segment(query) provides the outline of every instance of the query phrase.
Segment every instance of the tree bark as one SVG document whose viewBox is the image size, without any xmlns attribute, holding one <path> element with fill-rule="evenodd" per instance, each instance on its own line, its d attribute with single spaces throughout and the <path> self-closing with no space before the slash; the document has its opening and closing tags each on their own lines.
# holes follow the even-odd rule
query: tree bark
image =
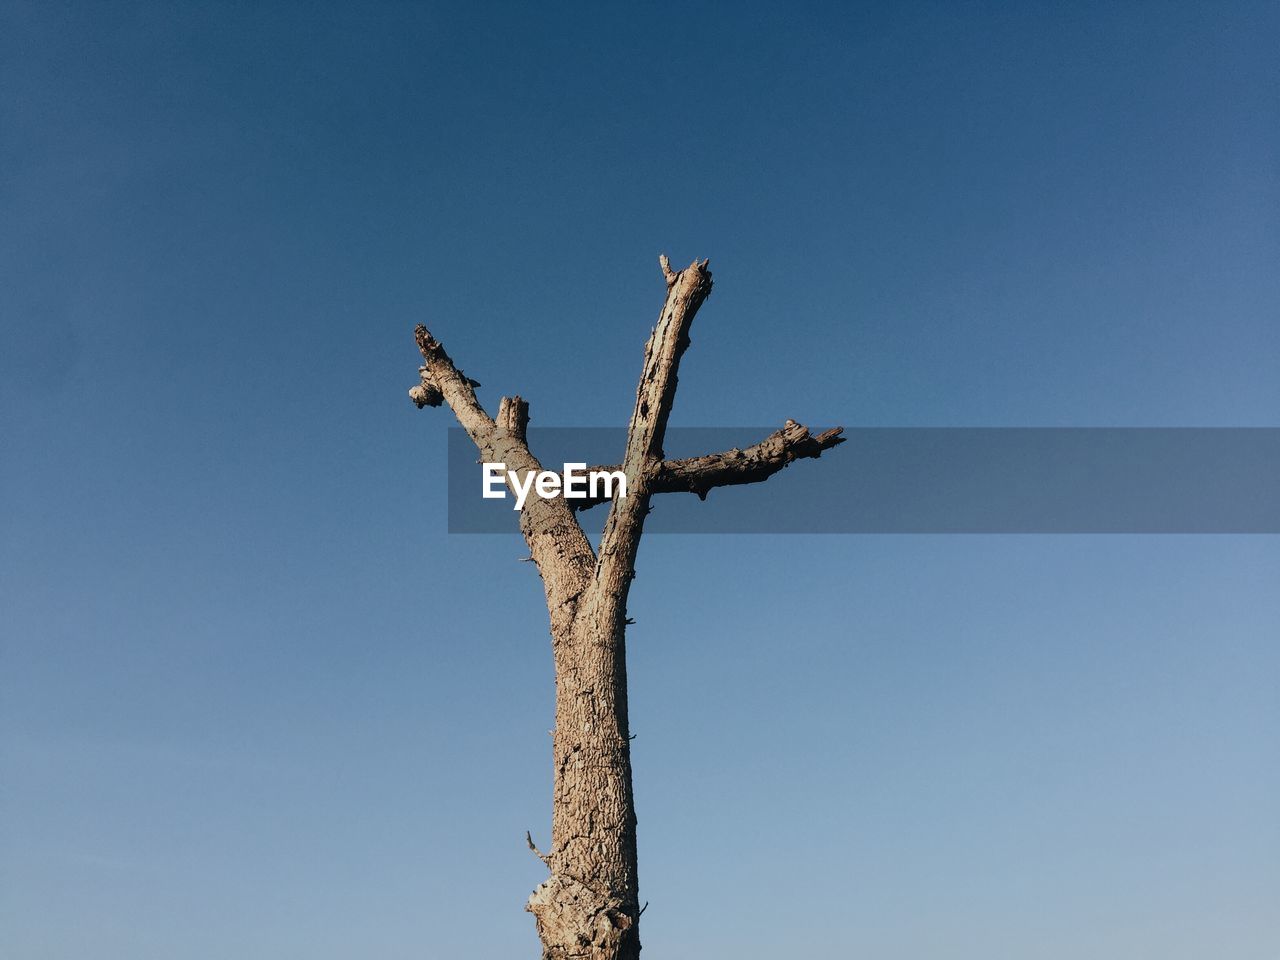
<svg viewBox="0 0 1280 960">
<path fill-rule="evenodd" d="M 627 497 L 614 497 L 596 554 L 565 499 L 527 498 L 519 523 L 543 582 L 550 619 L 556 683 L 552 833 L 550 849 L 543 855 L 528 836 L 528 844 L 548 866 L 551 876 L 534 890 L 525 907 L 535 918 L 544 960 L 636 960 L 640 951 L 636 819 L 632 786 L 625 647 L 626 605 L 645 517 L 653 494 L 687 490 L 704 496 L 711 487 L 762 481 L 800 457 L 815 457 L 840 442 L 839 428 L 814 437 L 795 421 L 751 448 L 684 460 L 665 461 L 662 445 L 692 320 L 712 289 L 712 279 L 705 260 L 676 273 L 664 255 L 660 261 L 668 289 L 664 305 L 647 345 L 621 469 L 627 477 Z M 519 397 L 502 397 L 497 417 L 491 420 L 475 396 L 476 383 L 458 371 L 442 346 L 420 325 L 415 334 L 424 362 L 410 397 L 420 408 L 447 403 L 486 461 L 502 462 L 518 474 L 542 468 L 527 444 L 528 405 Z"/>
<path fill-rule="evenodd" d="M 598 960 L 633 960 L 640 951 L 636 818 L 632 788 L 625 655 L 626 603 L 650 495 L 648 487 L 663 459 L 661 445 L 676 386 L 679 360 L 689 342 L 687 333 L 694 316 L 712 287 L 705 261 L 677 275 L 664 266 L 669 288 L 662 312 L 648 342 L 622 468 L 627 478 L 628 496 L 615 498 L 602 536 L 595 578 L 567 637 L 554 638 L 557 691 L 554 743 L 555 777 L 551 852 L 546 859 L 553 875 L 535 891 L 527 906 L 536 918 L 546 960 L 583 956 Z"/>
</svg>

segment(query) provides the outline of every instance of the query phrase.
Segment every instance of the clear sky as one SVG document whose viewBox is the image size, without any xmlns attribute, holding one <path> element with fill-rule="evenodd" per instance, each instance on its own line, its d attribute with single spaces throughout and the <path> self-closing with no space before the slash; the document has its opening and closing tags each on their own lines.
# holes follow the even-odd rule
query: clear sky
<svg viewBox="0 0 1280 960">
<path fill-rule="evenodd" d="M 552 667 L 539 583 L 517 537 L 445 535 L 445 413 L 413 409 L 414 323 L 426 321 L 492 402 L 519 391 L 540 425 L 622 425 L 662 290 L 654 257 L 710 257 L 718 286 L 695 325 L 673 423 L 716 427 L 800 421 L 872 426 L 1274 426 L 1280 424 L 1280 9 L 1273 3 L 571 5 L 7 2 L 0 16 L 0 955 L 16 960 L 254 960 L 534 956 L 536 940 L 522 901 L 545 873 L 522 843 L 549 835 Z M 1274 960 L 1280 892 L 1280 541 L 1268 536 L 665 536 L 644 543 L 631 608 L 630 650 L 646 957 L 767 960 L 796 955 L 887 960 Z"/>
</svg>

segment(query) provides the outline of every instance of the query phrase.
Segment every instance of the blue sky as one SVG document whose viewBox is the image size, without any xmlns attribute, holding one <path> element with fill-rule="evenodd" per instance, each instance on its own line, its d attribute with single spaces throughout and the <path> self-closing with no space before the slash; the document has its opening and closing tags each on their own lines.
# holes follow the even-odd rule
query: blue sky
<svg viewBox="0 0 1280 960">
<path fill-rule="evenodd" d="M 549 831 L 551 667 L 540 587 L 517 538 L 445 535 L 445 415 L 408 404 L 417 363 L 411 327 L 425 320 L 492 401 L 519 391 L 540 425 L 620 425 L 629 412 L 643 344 L 662 297 L 655 256 L 710 257 L 718 286 L 696 323 L 673 422 L 698 427 L 801 421 L 873 426 L 1276 426 L 1280 404 L 1280 121 L 1275 4 L 491 5 L 399 4 L 7 4 L 0 16 L 0 497 L 0 953 L 17 958 L 506 958 L 536 949 L 523 901 L 543 872 L 522 841 Z M 630 649 L 646 951 L 661 956 L 765 960 L 802 947 L 815 955 L 990 960 L 1274 958 L 1280 875 L 1280 709 L 1277 705 L 1280 547 L 1275 537 L 661 536 L 642 546 Z"/>
</svg>

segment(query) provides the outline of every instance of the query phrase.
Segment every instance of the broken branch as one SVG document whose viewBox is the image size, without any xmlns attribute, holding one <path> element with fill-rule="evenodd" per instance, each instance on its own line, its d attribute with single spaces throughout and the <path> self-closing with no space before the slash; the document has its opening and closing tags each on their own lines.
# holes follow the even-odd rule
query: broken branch
<svg viewBox="0 0 1280 960">
<path fill-rule="evenodd" d="M 801 424 L 788 420 L 785 426 L 758 443 L 749 447 L 696 457 L 663 461 L 654 474 L 649 485 L 650 494 L 681 492 L 694 493 L 705 499 L 707 493 L 713 488 L 762 482 L 798 459 L 820 457 L 823 452 L 844 442 L 842 426 L 813 435 Z M 570 501 L 570 506 L 577 512 L 604 502 L 605 497 L 587 497 Z M 601 466 L 589 468 L 593 471 L 615 471 L 620 467 Z"/>
<path fill-rule="evenodd" d="M 440 342 L 430 335 L 424 325 L 420 324 L 415 329 L 415 338 L 424 361 L 420 371 L 421 384 L 410 390 L 410 397 L 419 406 L 439 406 L 441 401 L 447 402 L 461 425 L 483 453 L 487 450 L 495 425 L 477 399 L 474 390 L 476 382 L 466 377 L 457 369 Z"/>
</svg>

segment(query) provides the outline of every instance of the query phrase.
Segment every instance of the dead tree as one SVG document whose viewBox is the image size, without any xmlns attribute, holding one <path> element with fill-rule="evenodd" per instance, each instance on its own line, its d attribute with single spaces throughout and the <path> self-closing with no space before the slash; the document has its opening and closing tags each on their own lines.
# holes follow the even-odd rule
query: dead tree
<svg viewBox="0 0 1280 960">
<path fill-rule="evenodd" d="M 690 323 L 713 287 L 706 259 L 676 273 L 665 256 L 659 258 L 667 289 L 661 313 L 648 341 L 622 463 L 627 496 L 615 496 L 596 551 L 573 512 L 594 502 L 530 497 L 520 513 L 520 528 L 542 579 L 549 613 L 556 683 L 552 841 L 545 855 L 528 842 L 550 870 L 550 877 L 533 891 L 525 908 L 534 915 L 545 959 L 634 960 L 640 952 L 636 828 L 630 755 L 625 651 L 626 607 L 639 543 L 653 494 L 690 491 L 704 497 L 714 487 L 763 481 L 798 458 L 814 458 L 841 442 L 841 427 L 813 435 L 794 420 L 752 447 L 688 459 L 665 460 L 662 443 L 676 390 L 679 362 L 689 344 Z M 414 333 L 424 362 L 410 396 L 419 407 L 448 404 L 486 462 L 501 462 L 518 474 L 543 469 L 527 444 L 528 404 L 518 396 L 503 397 L 493 419 L 476 399 L 475 383 L 458 370 L 440 343 L 420 324 Z"/>
</svg>

